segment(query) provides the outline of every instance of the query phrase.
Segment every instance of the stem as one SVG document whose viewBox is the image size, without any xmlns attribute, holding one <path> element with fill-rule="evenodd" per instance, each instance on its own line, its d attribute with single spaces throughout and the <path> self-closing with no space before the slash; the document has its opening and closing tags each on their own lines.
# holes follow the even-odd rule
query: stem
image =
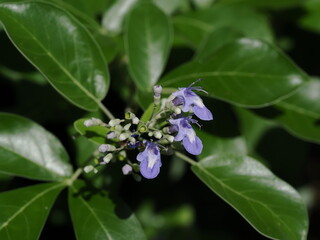
<svg viewBox="0 0 320 240">
<path fill-rule="evenodd" d="M 178 90 L 176 89 L 178 88 L 163 88 L 162 91 L 163 94 L 170 94 Z"/>
<path fill-rule="evenodd" d="M 181 159 L 186 161 L 187 162 L 192 165 L 196 165 L 198 163 L 185 155 L 177 151 L 176 150 L 175 155 Z"/>
<path fill-rule="evenodd" d="M 110 120 L 115 119 L 115 118 L 111 112 L 100 102 L 97 102 L 99 107 L 105 114 Z"/>
<path fill-rule="evenodd" d="M 70 178 L 65 181 L 66 185 L 71 186 L 75 180 L 79 177 L 82 172 L 82 168 L 78 168 L 75 172 L 71 177 L 72 178 Z"/>
</svg>

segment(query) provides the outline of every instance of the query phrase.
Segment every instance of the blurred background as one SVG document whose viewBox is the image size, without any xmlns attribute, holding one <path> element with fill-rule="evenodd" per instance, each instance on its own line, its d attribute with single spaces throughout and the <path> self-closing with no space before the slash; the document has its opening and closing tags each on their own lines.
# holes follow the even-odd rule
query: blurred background
<svg viewBox="0 0 320 240">
<path fill-rule="evenodd" d="M 164 163 L 159 177 L 151 181 L 136 182 L 131 176 L 124 177 L 120 174 L 121 166 L 116 165 L 91 177 L 95 187 L 109 189 L 118 193 L 137 215 L 146 231 L 148 238 L 157 240 L 176 239 L 266 239 L 258 233 L 235 211 L 212 192 L 192 174 L 187 164 L 180 160 L 170 157 L 163 159 Z M 242 26 L 241 11 L 245 15 L 249 12 L 253 17 L 248 20 L 248 29 L 234 33 L 240 36 L 247 32 L 253 37 L 260 38 L 271 41 L 289 55 L 291 59 L 308 74 L 316 79 L 320 76 L 320 0 L 272 0 L 268 1 L 246 0 L 154 0 L 156 4 L 172 17 L 175 37 L 165 73 L 194 57 L 205 35 L 196 26 L 186 24 L 188 18 L 211 23 L 211 19 L 224 22 L 222 28 L 239 30 Z M 249 124 L 259 118 L 259 135 L 252 144 L 254 156 L 268 166 L 274 173 L 297 189 L 301 193 L 309 208 L 310 227 L 308 240 L 320 240 L 320 149 L 318 144 L 299 139 L 274 122 L 262 111 L 250 111 L 232 108 L 229 104 L 216 100 L 205 99 L 216 117 L 212 125 L 204 127 L 222 136 L 238 136 L 241 126 L 254 127 Z M 88 116 L 86 112 L 72 105 L 55 91 L 40 74 L 17 50 L 0 26 L 0 111 L 15 113 L 29 118 L 42 125 L 60 139 L 70 154 L 74 165 L 89 157 L 96 147 L 82 138 L 74 138 L 73 122 L 81 117 Z M 122 27 L 125 20 L 121 20 L 118 26 L 113 28 L 107 24 L 112 12 L 116 12 L 115 5 L 116 1 L 98 0 L 69 0 L 57 1 L 67 5 L 71 13 L 83 14 L 95 21 L 101 28 L 101 34 L 97 34 L 96 38 L 102 47 L 108 60 L 111 77 L 111 87 L 104 103 L 116 117 L 121 117 L 128 107 L 142 115 L 137 93 L 125 67 L 126 59 L 123 49 Z M 75 239 L 66 202 L 66 191 L 57 200 L 41 235 L 42 240 L 56 239 L 55 233 L 64 233 L 64 239 Z M 0 189 L 4 191 L 33 184 L 34 181 L 0 175 Z M 214 8 L 218 4 L 225 4 L 227 11 L 218 14 Z M 265 29 L 255 29 L 255 24 L 249 25 L 256 19 L 263 22 Z M 128 0 L 127 5 L 134 5 L 136 1 Z M 106 35 L 102 29 L 108 30 Z"/>
</svg>

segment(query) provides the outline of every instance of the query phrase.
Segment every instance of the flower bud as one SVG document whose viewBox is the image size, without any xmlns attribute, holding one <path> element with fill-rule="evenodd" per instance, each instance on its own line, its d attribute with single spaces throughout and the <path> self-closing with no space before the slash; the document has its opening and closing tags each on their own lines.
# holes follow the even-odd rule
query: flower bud
<svg viewBox="0 0 320 240">
<path fill-rule="evenodd" d="M 146 126 L 142 126 L 139 128 L 139 132 L 143 133 L 147 131 L 147 127 Z"/>
<path fill-rule="evenodd" d="M 128 119 L 132 119 L 136 117 L 134 113 L 130 112 L 126 112 L 128 113 L 125 113 L 125 119 L 130 120 Z"/>
<path fill-rule="evenodd" d="M 125 175 L 129 175 L 132 171 L 133 170 L 131 166 L 129 164 L 125 164 L 122 168 L 122 173 Z"/>
<path fill-rule="evenodd" d="M 132 123 L 136 125 L 139 124 L 140 121 L 139 118 L 135 117 L 132 119 Z"/>
<path fill-rule="evenodd" d="M 104 158 L 103 156 L 103 160 L 104 164 L 106 164 L 110 162 L 113 157 L 113 154 L 112 153 L 108 153 Z"/>
<path fill-rule="evenodd" d="M 118 155 L 118 159 L 121 161 L 123 161 L 127 156 L 126 152 L 123 150 L 124 151 L 120 151 Z"/>
<path fill-rule="evenodd" d="M 126 140 L 130 135 L 127 133 L 121 133 L 119 137 L 119 140 L 122 141 Z"/>
<path fill-rule="evenodd" d="M 92 165 L 88 165 L 86 166 L 85 166 L 83 170 L 84 170 L 85 173 L 87 173 L 91 172 L 94 168 Z"/>
<path fill-rule="evenodd" d="M 181 114 L 181 109 L 178 107 L 174 109 L 175 114 Z"/>
<path fill-rule="evenodd" d="M 112 139 L 116 137 L 116 135 L 114 131 L 110 131 L 112 132 L 107 133 L 107 139 Z"/>
<path fill-rule="evenodd" d="M 167 139 L 170 143 L 174 142 L 174 136 L 169 135 L 166 137 Z"/>
<path fill-rule="evenodd" d="M 154 136 L 153 135 L 153 132 L 149 132 L 148 135 L 150 137 Z"/>
<path fill-rule="evenodd" d="M 134 137 L 129 137 L 128 139 L 131 144 L 135 144 L 136 140 Z"/>
<path fill-rule="evenodd" d="M 154 97 L 156 98 L 160 98 L 160 97 L 162 90 L 162 86 L 158 85 L 155 85 L 153 89 L 154 91 Z"/>
<path fill-rule="evenodd" d="M 123 120 L 117 119 L 113 119 L 111 120 L 110 120 L 108 124 L 112 127 L 120 124 Z"/>
<path fill-rule="evenodd" d="M 128 131 L 130 129 L 131 125 L 131 123 L 126 124 L 123 128 L 124 130 Z"/>
<path fill-rule="evenodd" d="M 105 152 L 109 151 L 109 145 L 107 144 L 101 144 L 98 149 L 98 151 L 102 153 Z"/>
<path fill-rule="evenodd" d="M 99 125 L 104 123 L 99 119 L 95 118 L 91 118 L 92 119 L 85 120 L 84 125 L 84 126 L 89 127 Z"/>
<path fill-rule="evenodd" d="M 155 138 L 160 139 L 161 139 L 162 135 L 163 134 L 159 131 L 154 131 L 153 135 L 154 135 Z"/>
</svg>

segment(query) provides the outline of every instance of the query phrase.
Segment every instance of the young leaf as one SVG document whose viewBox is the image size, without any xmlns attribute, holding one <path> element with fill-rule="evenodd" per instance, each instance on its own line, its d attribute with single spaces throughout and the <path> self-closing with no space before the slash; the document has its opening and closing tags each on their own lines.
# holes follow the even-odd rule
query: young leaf
<svg viewBox="0 0 320 240">
<path fill-rule="evenodd" d="M 4 113 L 0 113 L 0 172 L 28 178 L 40 180 L 59 181 L 67 177 L 71 176 L 72 170 L 71 166 L 68 164 L 69 158 L 64 148 L 57 138 L 37 124 L 28 119 L 16 115 Z"/>
<path fill-rule="evenodd" d="M 306 239 L 308 227 L 308 218 L 306 208 L 300 196 L 292 187 L 275 176 L 263 165 L 250 157 L 227 155 L 214 156 L 210 156 L 204 159 L 192 166 L 193 172 L 213 191 L 236 210 L 258 231 L 262 234 L 273 239 L 282 239 L 299 240 Z"/>
<path fill-rule="evenodd" d="M 78 133 L 79 133 L 87 138 L 91 141 L 97 144 L 103 144 L 108 142 L 106 136 L 109 131 L 110 131 L 107 127 L 103 126 L 94 126 L 86 127 L 84 124 L 85 121 L 89 119 L 80 119 L 74 122 L 74 126 Z"/>
<path fill-rule="evenodd" d="M 125 36 L 125 47 L 129 60 L 129 70 L 131 75 L 137 86 L 141 90 L 150 90 L 153 85 L 157 82 L 163 70 L 166 63 L 171 44 L 172 36 L 172 27 L 168 17 L 157 7 L 150 3 L 137 5 L 128 15 Z"/>
<path fill-rule="evenodd" d="M 209 96 L 224 100 L 233 104 L 249 107 L 260 107 L 272 104 L 286 97 L 299 87 L 303 83 L 307 81 L 308 77 L 281 52 L 273 46 L 262 41 L 244 38 L 226 45 L 221 48 L 203 62 L 190 62 L 174 70 L 163 78 L 159 83 L 164 87 L 178 87 L 187 85 L 199 78 L 203 78 L 201 85 L 209 92 Z"/>
<path fill-rule="evenodd" d="M 48 184 L 41 184 L 9 191 L 0 194 L 0 239 L 5 240 L 19 239 L 30 240 L 34 240 L 38 239 L 52 205 L 60 191 L 63 189 L 63 184 L 53 183 Z"/>
<path fill-rule="evenodd" d="M 143 240 L 146 239 L 140 224 L 134 215 L 120 201 L 109 193 L 104 191 L 96 192 L 88 191 L 88 188 L 84 182 L 78 180 L 69 188 L 69 206 L 74 227 L 77 239 L 80 240 L 103 239 L 110 240 L 114 239 L 123 240 L 134 240 L 139 239 Z"/>
<path fill-rule="evenodd" d="M 0 21 L 3 23 L 5 30 L 12 41 L 24 56 L 45 76 L 55 89 L 71 102 L 79 107 L 89 111 L 96 110 L 101 100 L 105 97 L 109 84 L 109 77 L 106 64 L 99 47 L 89 32 L 72 16 L 59 7 L 47 2 L 35 1 L 30 0 L 26 2 L 0 3 Z"/>
</svg>

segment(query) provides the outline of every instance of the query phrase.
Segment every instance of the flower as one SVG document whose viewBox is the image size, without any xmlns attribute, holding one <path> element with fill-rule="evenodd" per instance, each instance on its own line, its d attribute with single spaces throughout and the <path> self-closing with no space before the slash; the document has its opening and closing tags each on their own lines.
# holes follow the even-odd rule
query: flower
<svg viewBox="0 0 320 240">
<path fill-rule="evenodd" d="M 182 105 L 182 111 L 185 112 L 189 112 L 193 107 L 193 110 L 194 114 L 202 120 L 212 120 L 213 118 L 211 111 L 204 105 L 202 100 L 197 94 L 193 92 L 193 90 L 206 92 L 200 87 L 192 87 L 192 86 L 195 82 L 188 87 L 186 88 L 179 88 L 179 90 L 171 94 L 175 97 L 172 102 L 175 106 Z"/>
<path fill-rule="evenodd" d="M 159 174 L 161 165 L 162 165 L 160 155 L 160 151 L 158 145 L 154 143 L 150 142 L 146 142 L 146 147 L 144 151 L 139 153 L 136 159 L 140 162 L 140 171 L 142 175 L 143 176 L 148 179 L 152 179 L 156 177 Z"/>
<path fill-rule="evenodd" d="M 181 117 L 183 118 L 173 119 L 169 120 L 170 123 L 178 129 L 178 132 L 174 139 L 176 141 L 183 141 L 183 144 L 187 152 L 194 155 L 198 155 L 202 152 L 203 146 L 202 141 L 197 137 L 195 132 L 189 122 L 196 123 L 196 120 L 194 120 L 188 117 Z"/>
</svg>

